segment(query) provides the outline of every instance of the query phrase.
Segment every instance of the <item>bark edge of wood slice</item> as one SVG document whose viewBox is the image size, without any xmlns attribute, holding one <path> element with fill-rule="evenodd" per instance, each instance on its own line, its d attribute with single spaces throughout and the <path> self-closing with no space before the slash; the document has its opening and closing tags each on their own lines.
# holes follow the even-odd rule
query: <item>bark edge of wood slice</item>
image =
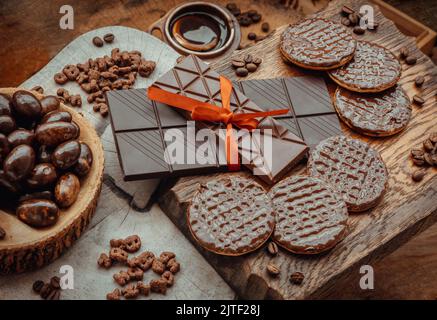
<svg viewBox="0 0 437 320">
<path fill-rule="evenodd" d="M 90 221 L 96 209 L 102 186 L 104 166 L 104 154 L 102 144 L 93 126 L 75 110 L 61 103 L 60 109 L 68 111 L 72 114 L 73 120 L 80 126 L 80 140 L 86 142 L 90 147 L 93 153 L 93 166 L 88 176 L 81 180 L 81 189 L 77 200 L 69 209 L 62 210 L 58 222 L 52 227 L 41 229 L 34 229 L 20 221 L 13 215 L 0 210 L 0 223 L 6 232 L 6 238 L 0 241 L 0 275 L 24 272 L 40 268 L 52 262 L 73 245 L 76 240 L 80 237 Z M 0 88 L 0 93 L 11 96 L 18 88 Z M 40 99 L 44 96 L 33 91 L 31 92 Z"/>
</svg>

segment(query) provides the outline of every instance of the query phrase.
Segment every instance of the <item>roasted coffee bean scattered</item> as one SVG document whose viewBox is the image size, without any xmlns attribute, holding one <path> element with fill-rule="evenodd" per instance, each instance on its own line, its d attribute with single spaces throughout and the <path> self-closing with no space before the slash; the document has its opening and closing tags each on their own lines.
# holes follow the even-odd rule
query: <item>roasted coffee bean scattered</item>
<svg viewBox="0 0 437 320">
<path fill-rule="evenodd" d="M 57 276 L 55 276 L 50 279 L 50 284 L 52 288 L 59 289 L 61 288 L 60 283 L 60 278 Z"/>
<path fill-rule="evenodd" d="M 276 265 L 271 262 L 267 265 L 266 269 L 269 275 L 273 276 L 274 277 L 278 276 L 280 272 L 280 270 Z"/>
<path fill-rule="evenodd" d="M 348 17 L 344 17 L 342 18 L 341 19 L 341 23 L 345 26 L 351 26 L 351 22 Z"/>
<path fill-rule="evenodd" d="M 44 285 L 44 282 L 42 280 L 38 280 L 34 282 L 32 288 L 35 293 L 40 293 L 41 290 Z"/>
<path fill-rule="evenodd" d="M 4 229 L 0 226 L 0 240 L 1 240 L 5 239 L 6 235 L 6 233 Z"/>
<path fill-rule="evenodd" d="M 422 87 L 423 83 L 424 85 L 425 80 L 424 76 L 420 75 L 418 75 L 417 77 L 416 75 L 415 81 L 415 85 L 418 87 Z"/>
<path fill-rule="evenodd" d="M 437 166 L 437 132 L 432 132 L 428 137 L 428 138 L 424 140 L 422 144 L 422 148 L 416 148 L 411 150 L 411 155 L 412 161 L 415 165 L 420 167 L 427 166 Z M 424 170 L 418 170 L 413 172 L 412 177 L 413 181 L 419 181 L 423 178 L 422 174 L 426 174 Z"/>
<path fill-rule="evenodd" d="M 355 13 L 351 13 L 350 15 L 349 13 L 348 19 L 350 20 L 351 26 L 355 26 L 359 23 L 360 17 Z"/>
<path fill-rule="evenodd" d="M 302 284 L 302 283 L 304 279 L 304 274 L 300 272 L 295 272 L 291 274 L 289 279 L 292 284 L 294 284 L 298 285 Z"/>
<path fill-rule="evenodd" d="M 264 22 L 263 24 L 262 22 L 261 29 L 262 31 L 266 33 L 270 31 L 270 26 L 268 22 Z"/>
<path fill-rule="evenodd" d="M 250 73 L 255 72 L 258 68 L 258 66 L 262 63 L 262 59 L 258 57 L 254 57 L 250 54 L 246 54 L 243 58 L 234 58 L 231 62 L 232 66 L 235 68 L 236 75 L 240 77 L 245 77 Z"/>
<path fill-rule="evenodd" d="M 359 26 L 355 26 L 353 29 L 353 32 L 356 34 L 361 35 L 365 33 L 365 29 Z"/>
<path fill-rule="evenodd" d="M 53 289 L 49 294 L 47 297 L 47 300 L 60 300 L 60 290 L 58 289 Z"/>
<path fill-rule="evenodd" d="M 249 26 L 252 24 L 257 23 L 262 20 L 262 15 L 256 10 L 250 10 L 243 12 L 241 10 L 235 3 L 227 3 L 226 7 L 237 19 L 237 20 L 241 26 Z"/>
<path fill-rule="evenodd" d="M 400 56 L 402 59 L 406 59 L 409 55 L 409 49 L 406 47 L 402 47 L 404 48 L 401 48 L 400 52 Z"/>
<path fill-rule="evenodd" d="M 97 47 L 102 47 L 104 44 L 103 40 L 99 37 L 97 36 L 92 39 L 92 43 Z"/>
<path fill-rule="evenodd" d="M 432 139 L 426 139 L 423 143 L 423 147 L 426 152 L 432 152 L 434 149 L 434 143 L 430 140 Z"/>
<path fill-rule="evenodd" d="M 31 91 L 35 91 L 41 94 L 45 93 L 44 92 L 44 90 L 42 86 L 36 86 L 32 88 Z"/>
<path fill-rule="evenodd" d="M 412 175 L 412 179 L 417 182 L 420 182 L 424 178 L 426 171 L 422 169 L 417 169 L 419 170 L 415 170 Z"/>
<path fill-rule="evenodd" d="M 114 34 L 110 33 L 106 34 L 105 34 L 103 38 L 103 40 L 107 43 L 111 43 L 113 42 L 115 38 Z"/>
<path fill-rule="evenodd" d="M 352 14 L 356 12 L 351 8 L 345 5 L 345 6 L 342 7 L 341 12 L 344 16 L 350 16 L 348 15 Z"/>
<path fill-rule="evenodd" d="M 413 102 L 419 106 L 422 106 L 425 102 L 425 101 L 422 97 L 418 95 L 414 95 L 413 98 Z"/>
<path fill-rule="evenodd" d="M 248 39 L 250 40 L 254 40 L 258 37 L 257 36 L 254 32 L 250 32 L 249 34 L 248 32 Z"/>
<path fill-rule="evenodd" d="M 279 251 L 278 248 L 277 244 L 275 242 L 271 241 L 271 243 L 270 241 L 267 247 L 267 249 L 270 255 L 275 256 L 277 255 Z"/>
<path fill-rule="evenodd" d="M 42 286 L 42 287 L 39 293 L 41 298 L 46 299 L 47 299 L 49 295 L 53 289 L 51 288 L 50 284 L 46 283 Z"/>
<path fill-rule="evenodd" d="M 405 59 L 405 61 L 408 65 L 412 65 L 416 64 L 417 60 L 417 58 L 413 56 L 409 56 L 411 55 L 407 56 Z"/>
</svg>

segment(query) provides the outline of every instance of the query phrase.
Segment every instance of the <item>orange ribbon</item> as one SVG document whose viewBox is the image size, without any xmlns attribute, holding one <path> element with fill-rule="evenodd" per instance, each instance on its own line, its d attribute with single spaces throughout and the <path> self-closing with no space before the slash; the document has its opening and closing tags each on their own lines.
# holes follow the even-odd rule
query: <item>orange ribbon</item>
<svg viewBox="0 0 437 320">
<path fill-rule="evenodd" d="M 284 109 L 267 111 L 235 114 L 231 111 L 231 105 L 230 101 L 232 90 L 232 84 L 230 80 L 220 75 L 220 90 L 222 101 L 222 107 L 203 102 L 181 95 L 169 92 L 154 86 L 148 87 L 148 95 L 149 99 L 157 101 L 164 104 L 191 112 L 191 119 L 194 120 L 214 122 L 220 122 L 226 124 L 226 155 L 228 167 L 231 171 L 239 170 L 239 163 L 238 156 L 234 156 L 238 154 L 238 145 L 236 140 L 234 139 L 232 127 L 234 125 L 242 129 L 252 130 L 258 128 L 259 122 L 256 118 L 260 118 L 270 116 L 280 115 L 288 113 L 288 109 Z"/>
</svg>

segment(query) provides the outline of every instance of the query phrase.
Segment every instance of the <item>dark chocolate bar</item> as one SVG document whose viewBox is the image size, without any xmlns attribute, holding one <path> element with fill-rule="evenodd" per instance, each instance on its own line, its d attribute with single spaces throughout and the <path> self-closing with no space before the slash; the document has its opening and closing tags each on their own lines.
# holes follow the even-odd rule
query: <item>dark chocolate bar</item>
<svg viewBox="0 0 437 320">
<path fill-rule="evenodd" d="M 264 110 L 281 109 L 287 108 L 291 111 L 288 114 L 275 117 L 280 124 L 304 140 L 310 148 L 314 147 L 321 141 L 329 137 L 342 134 L 340 123 L 331 101 L 324 79 L 311 76 L 280 78 L 234 82 L 234 85 L 238 85 L 240 90 L 254 102 Z"/>
<path fill-rule="evenodd" d="M 240 153 L 242 157 L 242 164 L 251 170 L 260 178 L 271 185 L 276 182 L 305 156 L 308 148 L 304 141 L 297 135 L 289 130 L 275 119 L 271 117 L 262 118 L 258 127 L 262 134 L 269 134 L 272 154 L 266 156 L 263 152 L 263 138 L 258 138 L 251 133 L 247 133 L 253 142 L 251 150 L 252 154 L 249 158 L 240 143 Z M 170 92 L 182 95 L 204 102 L 221 106 L 220 81 L 220 75 L 211 69 L 208 64 L 194 56 L 188 56 L 172 69 L 159 78 L 153 85 Z M 262 108 L 246 96 L 234 85 L 231 97 L 231 110 L 235 113 L 244 113 L 262 111 Z M 188 119 L 190 114 L 184 113 Z M 241 143 L 241 141 L 245 136 L 239 138 Z"/>
<path fill-rule="evenodd" d="M 187 151 L 185 157 L 198 146 L 187 145 L 187 120 L 173 108 L 148 100 L 145 88 L 128 90 L 114 91 L 107 92 L 107 100 L 110 111 L 112 126 L 119 159 L 125 181 L 129 181 L 180 175 L 191 175 L 226 171 L 227 167 L 226 162 L 220 162 L 216 151 L 218 146 L 210 146 L 214 153 L 208 155 L 207 164 L 193 163 L 189 164 L 187 160 L 182 164 L 178 163 L 170 164 L 167 160 L 166 148 L 169 144 L 164 139 L 166 132 L 172 129 L 178 129 L 183 135 L 176 135 L 175 144 L 179 145 Z"/>
</svg>

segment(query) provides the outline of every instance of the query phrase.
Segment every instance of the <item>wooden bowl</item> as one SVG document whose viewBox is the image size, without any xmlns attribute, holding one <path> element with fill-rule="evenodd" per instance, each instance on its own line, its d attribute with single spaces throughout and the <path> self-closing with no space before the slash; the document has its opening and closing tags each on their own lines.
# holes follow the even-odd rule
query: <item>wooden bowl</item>
<svg viewBox="0 0 437 320">
<path fill-rule="evenodd" d="M 80 126 L 80 140 L 88 144 L 93 153 L 93 166 L 87 177 L 81 179 L 81 190 L 75 203 L 66 210 L 61 210 L 59 220 L 54 226 L 42 229 L 35 229 L 22 222 L 14 215 L 0 210 L 0 225 L 6 232 L 6 238 L 0 241 L 0 274 L 18 273 L 39 268 L 55 260 L 64 252 L 80 237 L 95 211 L 100 193 L 103 178 L 104 162 L 104 154 L 101 142 L 94 128 L 86 119 L 71 108 L 61 103 L 60 109 L 68 111 L 72 114 L 73 120 Z M 19 88 L 0 88 L 0 93 L 10 96 Z M 33 92 L 40 100 L 44 95 Z"/>
</svg>

